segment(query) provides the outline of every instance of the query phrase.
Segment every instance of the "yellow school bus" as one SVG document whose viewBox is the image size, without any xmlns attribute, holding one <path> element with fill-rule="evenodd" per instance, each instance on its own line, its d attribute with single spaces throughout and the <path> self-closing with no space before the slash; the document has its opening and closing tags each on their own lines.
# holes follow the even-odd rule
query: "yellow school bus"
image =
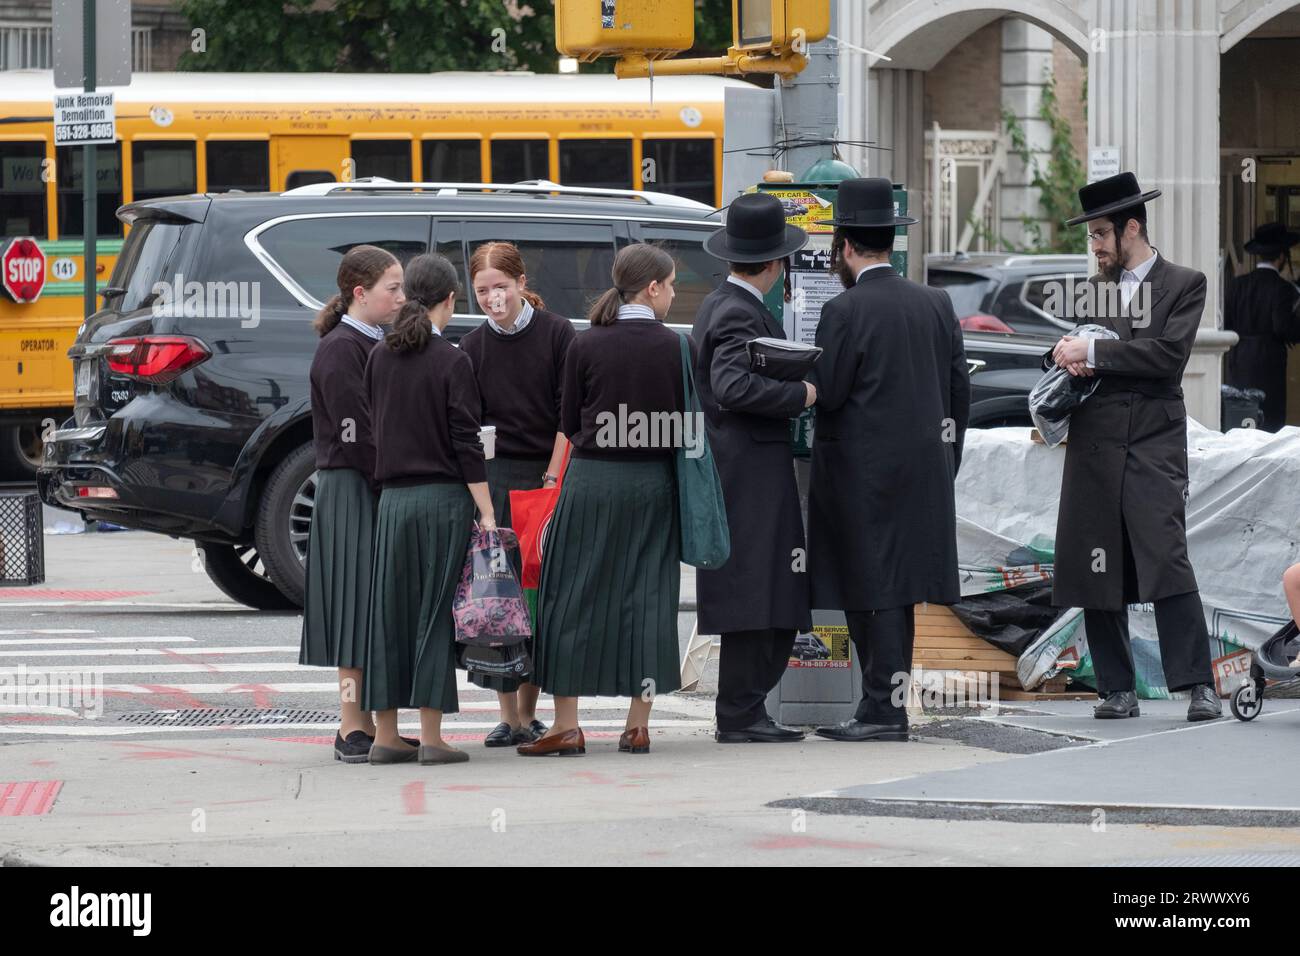
<svg viewBox="0 0 1300 956">
<path fill-rule="evenodd" d="M 378 176 L 402 182 L 511 182 L 545 179 L 568 185 L 658 190 L 720 205 L 724 89 L 744 83 L 717 77 L 667 77 L 654 80 L 616 80 L 613 76 L 451 73 L 425 75 L 137 73 L 130 86 L 116 90 L 117 143 L 97 147 L 97 284 L 107 285 L 125 232 L 114 211 L 125 202 L 169 195 L 229 191 L 278 191 L 312 183 Z M 16 239 L 33 238 L 45 256 L 44 284 L 28 302 L 0 290 L 0 481 L 33 475 L 40 454 L 41 422 L 61 423 L 72 412 L 72 366 L 66 354 L 83 319 L 82 149 L 54 145 L 52 123 L 53 80 L 51 71 L 0 71 L 0 254 Z"/>
</svg>

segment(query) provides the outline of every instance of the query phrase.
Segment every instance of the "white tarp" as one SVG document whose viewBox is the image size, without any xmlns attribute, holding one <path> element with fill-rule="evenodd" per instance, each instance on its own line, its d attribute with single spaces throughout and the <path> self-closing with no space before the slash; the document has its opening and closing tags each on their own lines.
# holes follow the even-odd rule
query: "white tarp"
<svg viewBox="0 0 1300 956">
<path fill-rule="evenodd" d="M 1249 663 L 1247 648 L 1257 647 L 1289 618 L 1280 578 L 1286 567 L 1300 560 L 1300 428 L 1288 427 L 1275 434 L 1252 429 L 1233 429 L 1224 435 L 1188 419 L 1190 492 L 1186 515 L 1189 552 L 1195 570 L 1211 636 L 1211 655 L 1221 692 L 1237 685 Z M 959 556 L 963 569 L 963 594 L 988 590 L 989 573 L 1020 574 L 1011 565 L 1030 564 L 1035 548 L 1050 552 L 1054 541 L 1065 447 L 1050 448 L 1030 441 L 1028 427 L 968 430 L 956 487 Z M 1147 696 L 1165 696 L 1152 607 L 1148 604 L 1130 607 L 1130 625 L 1137 668 Z M 1075 626 L 1082 615 L 1070 614 L 1037 640 L 1021 657 L 1021 676 L 1034 684 L 1051 674 L 1057 647 L 1069 648 L 1083 628 Z M 1082 642 L 1066 652 L 1067 658 L 1087 652 Z"/>
</svg>

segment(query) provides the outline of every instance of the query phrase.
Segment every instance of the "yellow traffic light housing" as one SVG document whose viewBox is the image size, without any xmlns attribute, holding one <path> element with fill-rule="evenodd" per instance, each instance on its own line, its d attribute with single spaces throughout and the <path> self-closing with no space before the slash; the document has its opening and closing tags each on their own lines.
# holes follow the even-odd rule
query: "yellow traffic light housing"
<svg viewBox="0 0 1300 956">
<path fill-rule="evenodd" d="M 555 0 L 556 48 L 563 54 L 588 63 L 602 56 L 634 54 L 647 60 L 659 60 L 691 48 L 694 44 L 695 0 Z"/>
<path fill-rule="evenodd" d="M 788 52 L 806 54 L 807 45 L 822 40 L 830 33 L 830 0 L 733 0 L 733 49 L 739 51 L 769 51 L 774 54 Z"/>
</svg>

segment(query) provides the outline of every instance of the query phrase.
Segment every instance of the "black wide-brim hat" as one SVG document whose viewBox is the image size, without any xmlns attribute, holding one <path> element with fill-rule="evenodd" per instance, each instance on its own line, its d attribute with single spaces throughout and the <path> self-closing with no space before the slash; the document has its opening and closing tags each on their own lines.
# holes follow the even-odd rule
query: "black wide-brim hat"
<svg viewBox="0 0 1300 956">
<path fill-rule="evenodd" d="M 740 196 L 728 206 L 725 225 L 705 239 L 703 245 L 708 253 L 721 260 L 737 263 L 765 262 L 786 257 L 803 248 L 809 237 L 803 229 L 786 223 L 785 212 L 780 200 L 767 193 L 756 192 Z"/>
<path fill-rule="evenodd" d="M 825 221 L 832 225 L 853 228 L 880 228 L 915 224 L 919 220 L 896 215 L 892 181 L 886 178 L 873 177 L 844 180 L 838 184 L 835 206 L 835 217 Z"/>
<path fill-rule="evenodd" d="M 1084 213 L 1066 221 L 1065 226 L 1072 226 L 1140 205 L 1161 195 L 1160 189 L 1142 192 L 1134 174 L 1130 172 L 1122 172 L 1114 176 L 1087 184 L 1077 192 Z"/>
<path fill-rule="evenodd" d="M 1248 253 L 1276 256 L 1300 242 L 1300 232 L 1288 230 L 1282 222 L 1270 222 L 1261 225 L 1256 228 L 1253 238 L 1243 246 Z"/>
</svg>

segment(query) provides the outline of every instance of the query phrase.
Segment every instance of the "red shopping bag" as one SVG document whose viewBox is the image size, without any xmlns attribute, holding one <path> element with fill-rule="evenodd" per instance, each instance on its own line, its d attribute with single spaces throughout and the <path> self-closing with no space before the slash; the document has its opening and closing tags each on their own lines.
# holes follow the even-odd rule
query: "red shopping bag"
<svg viewBox="0 0 1300 956">
<path fill-rule="evenodd" d="M 535 623 L 536 598 L 547 531 L 558 500 L 561 485 L 566 471 L 571 446 L 566 448 L 556 487 L 521 491 L 515 490 L 509 492 L 512 526 L 518 537 L 522 563 L 521 584 Z"/>
</svg>

